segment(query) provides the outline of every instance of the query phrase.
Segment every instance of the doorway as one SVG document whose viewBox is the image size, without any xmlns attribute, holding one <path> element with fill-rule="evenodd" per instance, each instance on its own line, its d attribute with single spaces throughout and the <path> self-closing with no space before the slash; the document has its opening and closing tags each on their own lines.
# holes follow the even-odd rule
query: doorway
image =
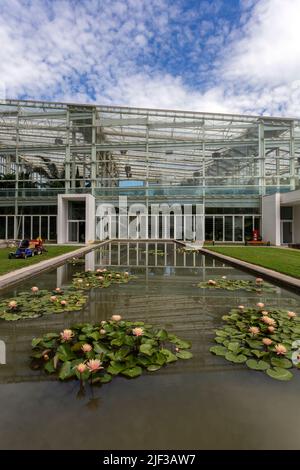
<svg viewBox="0 0 300 470">
<path fill-rule="evenodd" d="M 86 231 L 85 208 L 85 201 L 68 201 L 68 242 L 73 243 L 85 243 L 86 239 Z"/>
<path fill-rule="evenodd" d="M 292 244 L 293 242 L 293 222 L 291 221 L 281 221 L 281 243 L 284 244 Z"/>
</svg>

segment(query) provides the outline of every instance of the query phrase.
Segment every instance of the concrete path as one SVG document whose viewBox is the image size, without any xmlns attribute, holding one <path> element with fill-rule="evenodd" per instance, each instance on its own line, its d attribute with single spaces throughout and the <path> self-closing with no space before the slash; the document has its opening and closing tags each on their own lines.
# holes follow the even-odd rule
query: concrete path
<svg viewBox="0 0 300 470">
<path fill-rule="evenodd" d="M 60 255 L 44 261 L 40 261 L 40 262 L 30 266 L 21 268 L 0 276 L 0 289 L 3 289 L 15 284 L 23 280 L 34 276 L 46 270 L 57 267 L 67 261 L 68 259 L 81 256 L 107 243 L 107 240 L 96 245 L 86 245 L 78 249 L 71 252 Z"/>
<path fill-rule="evenodd" d="M 261 276 L 282 285 L 283 287 L 287 287 L 292 288 L 298 292 L 296 293 L 300 293 L 300 279 L 295 278 L 275 271 L 270 269 L 266 268 L 234 258 L 203 248 L 200 251 L 200 252 L 217 258 L 225 262 L 241 268 L 245 269 Z"/>
</svg>

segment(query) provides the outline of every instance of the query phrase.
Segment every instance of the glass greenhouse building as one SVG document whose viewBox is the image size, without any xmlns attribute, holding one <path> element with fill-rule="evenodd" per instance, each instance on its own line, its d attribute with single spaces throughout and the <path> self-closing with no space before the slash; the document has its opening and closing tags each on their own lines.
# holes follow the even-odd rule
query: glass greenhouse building
<svg viewBox="0 0 300 470">
<path fill-rule="evenodd" d="M 169 110 L 71 104 L 33 101 L 1 100 L 0 106 L 0 238 L 4 240 L 41 237 L 49 241 L 68 242 L 87 242 L 105 238 L 129 238 L 133 225 L 136 238 L 171 239 L 203 239 L 218 242 L 245 242 L 251 238 L 255 229 L 264 240 L 276 245 L 300 243 L 300 120 L 288 118 L 191 112 Z M 187 235 L 184 229 L 187 220 L 192 221 L 192 231 Z M 201 229 L 196 231 L 195 227 L 197 216 L 201 222 Z M 143 217 L 147 222 L 144 228 L 140 228 Z"/>
</svg>

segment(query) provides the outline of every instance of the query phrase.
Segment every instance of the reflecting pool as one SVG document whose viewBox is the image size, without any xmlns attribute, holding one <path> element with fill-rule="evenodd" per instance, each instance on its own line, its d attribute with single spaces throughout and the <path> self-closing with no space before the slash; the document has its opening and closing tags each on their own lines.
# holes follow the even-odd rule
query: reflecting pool
<svg viewBox="0 0 300 470">
<path fill-rule="evenodd" d="M 73 274 L 81 270 L 109 266 L 113 269 L 128 271 L 136 277 L 127 284 L 113 285 L 106 289 L 90 290 L 88 303 L 82 312 L 74 312 L 15 322 L 0 322 L 0 339 L 5 341 L 7 349 L 7 365 L 0 365 L 0 448 L 19 449 L 247 449 L 300 449 L 300 374 L 296 370 L 292 382 L 273 381 L 265 374 L 249 370 L 243 365 L 234 365 L 208 352 L 214 337 L 214 330 L 222 324 L 221 316 L 239 304 L 249 306 L 261 301 L 269 307 L 280 307 L 300 313 L 300 295 L 276 286 L 276 292 L 259 294 L 253 292 L 198 289 L 198 282 L 225 275 L 231 279 L 254 279 L 248 273 L 238 270 L 211 257 L 195 253 L 186 254 L 178 252 L 176 245 L 169 243 L 110 243 L 87 255 L 81 263 L 64 265 L 1 293 L 2 297 L 9 297 L 34 285 L 43 288 L 63 287 L 70 284 Z M 80 321 L 93 322 L 109 319 L 112 314 L 120 314 L 127 320 L 143 320 L 167 329 L 192 342 L 193 359 L 186 361 L 179 361 L 154 373 L 146 373 L 138 379 L 115 378 L 111 383 L 100 387 L 86 387 L 85 394 L 81 394 L 77 381 L 60 383 L 54 378 L 29 368 L 29 358 L 32 338 L 50 331 L 59 331 Z"/>
</svg>

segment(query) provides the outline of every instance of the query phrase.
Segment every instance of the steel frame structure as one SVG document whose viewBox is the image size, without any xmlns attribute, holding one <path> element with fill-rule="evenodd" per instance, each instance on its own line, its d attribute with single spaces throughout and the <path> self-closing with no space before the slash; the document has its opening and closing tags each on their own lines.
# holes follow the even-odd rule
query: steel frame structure
<svg viewBox="0 0 300 470">
<path fill-rule="evenodd" d="M 259 208 L 261 196 L 278 192 L 289 191 L 299 187 L 300 161 L 300 120 L 291 118 L 209 113 L 110 106 L 85 105 L 39 101 L 1 100 L 0 105 L 0 206 L 14 205 L 14 215 L 20 215 L 22 205 L 41 205 L 56 204 L 57 193 L 91 193 L 99 201 L 116 202 L 120 195 L 126 195 L 130 201 L 141 201 L 147 204 L 158 201 L 167 200 L 171 202 L 190 203 L 201 202 L 207 207 Z"/>
</svg>

